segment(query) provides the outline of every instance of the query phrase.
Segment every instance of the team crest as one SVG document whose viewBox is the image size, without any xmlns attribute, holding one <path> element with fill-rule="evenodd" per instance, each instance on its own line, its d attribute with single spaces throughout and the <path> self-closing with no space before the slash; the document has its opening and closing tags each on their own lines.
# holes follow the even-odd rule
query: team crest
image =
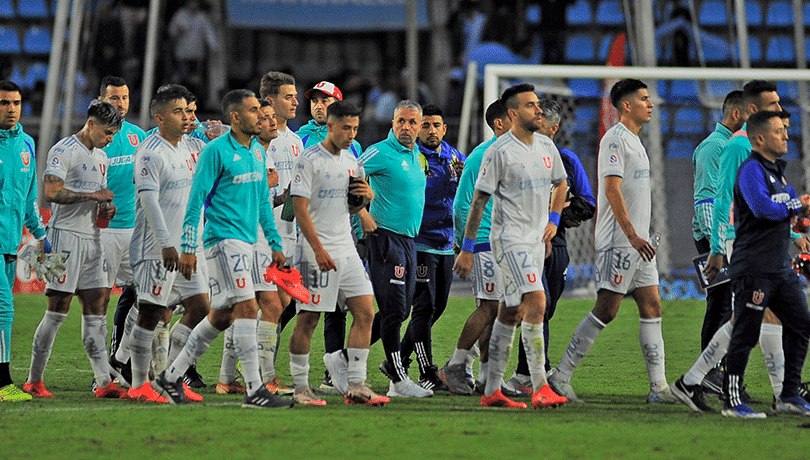
<svg viewBox="0 0 810 460">
<path fill-rule="evenodd" d="M 491 293 L 494 292 L 495 287 L 495 283 L 485 283 L 484 289 L 487 293 Z"/>
<path fill-rule="evenodd" d="M 64 274 L 57 280 L 59 284 L 64 284 L 66 280 L 66 274 Z"/>
<path fill-rule="evenodd" d="M 259 149 L 254 149 L 254 152 L 256 157 L 259 161 L 263 161 L 262 155 Z"/>
<path fill-rule="evenodd" d="M 613 282 L 614 285 L 619 285 L 622 283 L 623 279 L 623 275 L 614 275 Z"/>
<path fill-rule="evenodd" d="M 760 290 L 758 290 L 753 292 L 752 299 L 753 303 L 760 305 L 764 298 L 764 293 Z"/>
<path fill-rule="evenodd" d="M 187 166 L 190 171 L 194 170 L 193 169 L 192 161 L 187 159 L 185 161 Z"/>
<path fill-rule="evenodd" d="M 23 164 L 28 167 L 30 164 L 31 155 L 29 151 L 24 151 L 20 153 Z"/>
<path fill-rule="evenodd" d="M 152 288 L 152 295 L 157 296 L 155 297 L 159 296 L 162 290 L 162 286 L 157 286 L 153 285 Z"/>
<path fill-rule="evenodd" d="M 536 281 L 536 277 L 537 277 L 535 273 L 530 273 L 532 274 L 527 274 L 527 278 L 529 283 L 535 283 Z"/>
<path fill-rule="evenodd" d="M 404 266 L 400 265 L 394 267 L 394 273 L 397 278 L 402 278 L 404 275 Z"/>
<path fill-rule="evenodd" d="M 553 168 L 552 167 L 552 161 L 551 157 L 543 157 L 543 162 L 545 166 L 549 169 Z"/>
<path fill-rule="evenodd" d="M 106 168 L 103 164 L 99 164 L 99 171 L 101 172 L 102 176 L 106 175 Z"/>
<path fill-rule="evenodd" d="M 134 134 L 128 134 L 127 136 L 129 141 L 132 146 L 136 146 L 139 144 L 139 140 L 137 136 Z"/>
<path fill-rule="evenodd" d="M 237 287 L 240 289 L 242 289 L 246 287 L 246 279 L 244 278 L 235 279 Z"/>
<path fill-rule="evenodd" d="M 348 169 L 348 172 L 350 176 L 354 176 L 355 172 L 356 171 L 352 169 Z"/>
<path fill-rule="evenodd" d="M 299 150 L 297 145 L 293 145 L 291 146 L 293 154 L 296 158 L 299 154 Z"/>
<path fill-rule="evenodd" d="M 424 278 L 427 276 L 427 272 L 428 272 L 427 266 L 423 265 L 419 265 L 418 267 L 417 265 L 417 276 L 420 278 Z"/>
<path fill-rule="evenodd" d="M 319 294 L 311 294 L 311 303 L 316 305 L 320 303 L 321 299 L 321 295 Z"/>
</svg>

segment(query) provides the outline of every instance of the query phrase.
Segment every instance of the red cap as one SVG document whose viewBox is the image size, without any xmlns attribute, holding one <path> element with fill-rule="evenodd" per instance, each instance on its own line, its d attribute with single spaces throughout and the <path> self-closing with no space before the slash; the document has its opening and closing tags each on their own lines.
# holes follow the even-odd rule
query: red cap
<svg viewBox="0 0 810 460">
<path fill-rule="evenodd" d="M 309 100 L 311 97 L 314 91 L 320 91 L 329 96 L 335 97 L 339 102 L 343 97 L 342 93 L 338 87 L 332 83 L 327 81 L 321 81 L 312 88 L 306 91 L 304 95 L 305 99 Z"/>
</svg>

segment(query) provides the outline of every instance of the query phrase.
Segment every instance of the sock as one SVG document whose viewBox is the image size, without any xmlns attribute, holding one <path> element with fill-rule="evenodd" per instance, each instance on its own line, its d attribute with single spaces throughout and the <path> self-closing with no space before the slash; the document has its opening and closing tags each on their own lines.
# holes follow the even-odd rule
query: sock
<svg viewBox="0 0 810 460">
<path fill-rule="evenodd" d="M 480 362 L 479 365 L 479 371 L 477 380 L 483 384 L 486 384 L 488 375 L 488 362 Z"/>
<path fill-rule="evenodd" d="M 224 340 L 222 357 L 219 380 L 218 381 L 224 384 L 231 384 L 235 379 L 236 359 L 237 359 L 233 344 L 233 325 L 232 325 L 224 331 Z"/>
<path fill-rule="evenodd" d="M 0 388 L 4 387 L 8 385 L 13 384 L 10 374 L 9 367 L 9 362 L 2 362 L 0 365 Z"/>
<path fill-rule="evenodd" d="M 233 335 L 234 349 L 236 350 L 237 356 L 242 365 L 242 371 L 246 386 L 246 392 L 247 396 L 251 396 L 262 387 L 261 376 L 260 377 L 258 350 L 255 319 L 238 318 L 233 321 L 234 330 Z"/>
<path fill-rule="evenodd" d="M 480 356 L 480 348 L 477 340 L 473 345 L 468 351 L 467 355 L 465 359 L 465 367 L 467 372 L 471 375 L 473 375 L 473 364 L 476 359 Z"/>
<path fill-rule="evenodd" d="M 534 392 L 547 385 L 545 374 L 545 352 L 544 343 L 543 324 L 532 324 L 521 321 L 522 344 L 526 354 L 527 363 L 531 377 Z"/>
<path fill-rule="evenodd" d="M 130 346 L 132 377 L 132 388 L 139 388 L 148 381 L 148 374 L 153 347 L 153 339 L 156 332 L 145 329 L 136 324 L 132 329 L 130 333 Z"/>
<path fill-rule="evenodd" d="M 309 353 L 303 354 L 296 354 L 290 353 L 290 370 L 294 386 L 296 389 L 304 387 L 308 387 L 309 363 Z"/>
<path fill-rule="evenodd" d="M 133 327 L 137 322 L 137 318 L 139 314 L 139 308 L 136 302 L 130 309 L 125 321 L 124 330 L 119 344 L 115 354 L 115 359 L 122 363 L 126 363 L 130 358 L 130 335 Z"/>
<path fill-rule="evenodd" d="M 266 383 L 274 379 L 276 375 L 274 364 L 278 343 L 278 337 L 276 333 L 278 324 L 267 321 L 259 321 L 257 331 L 258 349 L 262 382 Z"/>
<path fill-rule="evenodd" d="M 470 352 L 467 350 L 456 348 L 453 353 L 448 363 L 449 365 L 453 365 L 466 364 L 467 358 Z"/>
<path fill-rule="evenodd" d="M 369 353 L 369 348 L 347 348 L 348 360 L 348 383 L 361 383 L 365 381 L 367 376 L 367 361 Z"/>
<path fill-rule="evenodd" d="M 10 322 L 1 326 L 0 327 L 0 363 L 10 363 L 11 336 L 11 324 Z M 2 377 L 0 374 L 0 383 L 2 383 Z M 0 385 L 1 387 L 6 385 Z M 7 385 L 11 383 L 5 384 Z"/>
<path fill-rule="evenodd" d="M 151 352 L 152 360 L 152 370 L 155 377 L 165 370 L 170 362 L 168 357 L 170 344 L 170 337 L 169 325 L 162 321 L 159 321 L 154 332 Z M 133 346 L 131 341 L 129 346 Z"/>
<path fill-rule="evenodd" d="M 106 316 L 100 315 L 82 315 L 82 337 L 85 350 L 89 358 L 94 374 L 95 382 L 99 388 L 105 388 L 111 381 L 110 377 L 107 350 L 106 348 L 107 338 L 107 321 Z"/>
<path fill-rule="evenodd" d="M 171 382 L 175 382 L 178 378 L 182 377 L 190 365 L 196 362 L 199 357 L 205 352 L 213 341 L 218 337 L 221 332 L 212 325 L 207 317 L 206 317 L 195 327 L 190 335 L 186 344 L 175 360 L 170 364 L 166 370 L 166 378 Z"/>
<path fill-rule="evenodd" d="M 66 314 L 63 314 L 50 311 L 46 311 L 44 316 L 37 328 L 33 337 L 31 365 L 27 382 L 31 383 L 35 382 L 42 381 L 45 368 L 52 351 L 53 342 L 60 327 L 66 318 Z"/>
<path fill-rule="evenodd" d="M 764 356 L 767 370 L 774 394 L 778 399 L 781 395 L 783 384 L 785 359 L 782 340 L 782 325 L 772 324 L 763 322 L 761 326 L 760 339 L 760 346 Z"/>
<path fill-rule="evenodd" d="M 639 337 L 641 349 L 644 356 L 651 388 L 655 391 L 666 387 L 665 362 L 665 355 L 664 344 L 661 325 L 663 319 L 659 318 L 640 318 L 640 322 Z"/>
<path fill-rule="evenodd" d="M 489 346 L 489 361 L 487 382 L 485 388 L 485 396 L 490 396 L 496 391 L 500 389 L 500 385 L 506 368 L 516 328 L 505 324 L 496 319 L 493 326 Z"/>
<path fill-rule="evenodd" d="M 587 354 L 597 337 L 606 326 L 591 312 L 582 320 L 575 330 L 570 343 L 568 347 L 564 353 L 557 370 L 563 381 L 569 381 L 571 377 L 583 358 Z"/>
<path fill-rule="evenodd" d="M 168 362 L 170 363 L 174 361 L 182 350 L 188 340 L 189 337 L 192 332 L 192 329 L 178 321 L 171 329 L 170 334 L 170 344 L 168 356 Z"/>
<path fill-rule="evenodd" d="M 707 347 L 703 350 L 701 354 L 687 373 L 683 376 L 685 384 L 690 386 L 701 384 L 706 374 L 720 362 L 725 355 L 728 349 L 731 337 L 733 326 L 730 321 L 720 327 L 711 339 Z"/>
</svg>

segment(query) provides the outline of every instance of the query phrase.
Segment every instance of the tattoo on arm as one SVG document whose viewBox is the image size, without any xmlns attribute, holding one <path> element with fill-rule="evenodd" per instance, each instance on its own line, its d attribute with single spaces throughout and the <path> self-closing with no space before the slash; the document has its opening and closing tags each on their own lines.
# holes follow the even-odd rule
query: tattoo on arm
<svg viewBox="0 0 810 460">
<path fill-rule="evenodd" d="M 84 193 L 71 191 L 64 188 L 64 181 L 56 176 L 55 176 L 49 174 L 44 176 L 44 185 L 46 198 L 51 202 L 58 204 L 73 204 L 90 200 L 89 195 Z"/>
</svg>

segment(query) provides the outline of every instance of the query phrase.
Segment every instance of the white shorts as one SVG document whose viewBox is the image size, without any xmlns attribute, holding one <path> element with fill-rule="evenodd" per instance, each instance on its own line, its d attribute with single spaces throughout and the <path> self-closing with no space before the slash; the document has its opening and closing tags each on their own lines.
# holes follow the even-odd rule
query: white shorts
<svg viewBox="0 0 810 460">
<path fill-rule="evenodd" d="M 108 282 L 107 288 L 111 288 L 116 284 L 120 287 L 133 284 L 133 270 L 130 264 L 129 251 L 133 230 L 132 228 L 109 228 L 100 230 L 100 240 L 105 256 L 105 260 L 107 268 Z"/>
<path fill-rule="evenodd" d="M 48 238 L 51 243 L 54 253 L 65 253 L 69 255 L 65 261 L 67 267 L 64 273 L 56 281 L 46 283 L 46 289 L 63 292 L 74 293 L 79 290 L 106 288 L 108 284 L 107 268 L 103 251 L 100 240 L 80 237 L 68 230 L 48 228 Z"/>
<path fill-rule="evenodd" d="M 545 256 L 545 246 L 535 246 L 512 243 L 505 247 L 501 247 L 501 243 L 495 242 L 492 246 L 494 256 L 502 272 L 504 290 L 503 299 L 507 307 L 516 307 L 520 304 L 525 293 L 545 290 L 542 281 Z"/>
<path fill-rule="evenodd" d="M 254 262 L 253 260 L 252 278 L 253 284 L 256 292 L 263 291 L 277 291 L 277 287 L 275 283 L 265 281 L 264 276 L 268 267 L 272 262 L 272 250 L 267 242 L 260 239 L 253 244 Z"/>
<path fill-rule="evenodd" d="M 473 265 L 471 275 L 473 283 L 474 298 L 477 300 L 486 300 L 501 301 L 503 297 L 503 276 L 500 268 L 496 262 L 492 250 L 473 253 Z"/>
<path fill-rule="evenodd" d="M 209 288 L 211 300 L 211 309 L 229 309 L 236 303 L 255 298 L 252 273 L 253 261 L 253 246 L 249 243 L 234 239 L 225 239 L 204 250 L 209 274 Z"/>
<path fill-rule="evenodd" d="M 294 266 L 295 261 L 294 258 L 296 254 L 296 248 L 297 242 L 296 238 L 281 237 L 282 252 L 286 260 L 286 266 L 290 267 Z"/>
<path fill-rule="evenodd" d="M 597 252 L 595 259 L 597 290 L 605 289 L 621 294 L 628 294 L 638 288 L 650 286 L 657 286 L 659 282 L 656 259 L 649 261 L 644 261 L 639 252 L 632 247 L 617 247 Z"/>
<path fill-rule="evenodd" d="M 330 312 L 335 311 L 336 305 L 339 305 L 342 311 L 347 311 L 346 299 L 367 295 L 373 296 L 373 288 L 362 261 L 354 248 L 342 254 L 330 254 L 336 265 L 336 270 L 321 271 L 308 244 L 305 249 L 299 251 L 299 260 L 296 265 L 302 276 L 302 282 L 310 292 L 310 303 L 297 302 L 297 311 Z"/>
<path fill-rule="evenodd" d="M 138 301 L 166 307 L 176 304 L 185 299 L 196 295 L 208 293 L 208 278 L 202 273 L 206 270 L 199 270 L 192 275 L 189 281 L 177 271 L 169 272 L 164 268 L 162 260 L 144 260 L 134 266 L 134 278 Z"/>
</svg>

